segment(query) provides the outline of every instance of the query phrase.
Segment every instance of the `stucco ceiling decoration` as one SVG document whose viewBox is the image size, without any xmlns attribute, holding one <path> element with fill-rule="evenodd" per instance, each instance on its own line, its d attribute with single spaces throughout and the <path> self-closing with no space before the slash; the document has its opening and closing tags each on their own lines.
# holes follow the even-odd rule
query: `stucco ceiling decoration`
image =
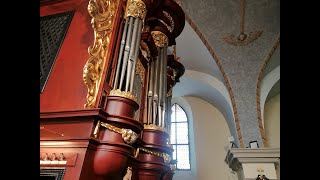
<svg viewBox="0 0 320 180">
<path fill-rule="evenodd" d="M 244 46 L 252 42 L 261 36 L 261 35 L 263 31 L 254 31 L 247 34 L 244 32 L 245 14 L 245 7 L 246 1 L 244 0 L 240 0 L 240 33 L 237 35 L 233 35 L 233 34 L 226 36 L 222 38 L 225 42 L 231 45 L 238 46 Z"/>
</svg>

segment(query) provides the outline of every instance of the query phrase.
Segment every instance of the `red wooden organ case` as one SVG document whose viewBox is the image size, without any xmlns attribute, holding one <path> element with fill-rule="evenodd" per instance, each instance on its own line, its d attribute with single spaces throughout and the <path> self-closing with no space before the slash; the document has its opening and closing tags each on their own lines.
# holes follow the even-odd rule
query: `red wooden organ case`
<svg viewBox="0 0 320 180">
<path fill-rule="evenodd" d="M 185 21 L 184 13 L 180 6 L 173 0 L 47 0 L 40 0 L 41 44 L 40 61 L 40 81 L 41 85 L 40 92 L 40 177 L 54 177 L 65 180 L 98 180 L 107 179 L 116 180 L 120 179 L 145 180 L 167 180 L 172 179 L 175 168 L 175 163 L 172 159 L 173 150 L 169 142 L 172 89 L 184 72 L 184 67 L 175 56 L 175 40 L 183 30 Z"/>
</svg>

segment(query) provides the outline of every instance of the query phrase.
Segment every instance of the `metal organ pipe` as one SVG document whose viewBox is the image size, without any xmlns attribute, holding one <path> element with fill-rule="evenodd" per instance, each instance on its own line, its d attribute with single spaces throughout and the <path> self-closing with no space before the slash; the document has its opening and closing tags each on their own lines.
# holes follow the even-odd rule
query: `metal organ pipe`
<svg viewBox="0 0 320 180">
<path fill-rule="evenodd" d="M 129 16 L 129 20 L 128 35 L 126 41 L 126 43 L 124 53 L 124 58 L 121 72 L 120 81 L 119 89 L 123 88 L 122 87 L 124 76 L 125 76 L 126 68 L 128 60 L 128 55 L 129 55 L 131 39 L 133 26 L 133 17 Z"/>
<path fill-rule="evenodd" d="M 119 53 L 118 60 L 116 68 L 115 79 L 113 85 L 113 89 L 117 89 L 118 81 L 119 74 L 120 68 L 123 52 L 124 47 L 127 33 L 128 22 L 126 18 L 125 21 L 125 23 L 122 36 L 120 49 Z"/>
<path fill-rule="evenodd" d="M 134 55 L 133 64 L 131 71 L 130 87 L 129 91 L 132 92 L 134 80 L 135 72 L 135 67 L 138 59 L 140 47 L 141 35 L 142 27 L 142 23 L 143 23 L 141 19 L 138 19 L 138 26 L 137 39 L 134 51 Z"/>
<path fill-rule="evenodd" d="M 131 41 L 130 49 L 128 59 L 129 57 L 127 71 L 126 76 L 125 91 L 128 91 L 129 87 L 129 84 L 131 72 L 133 64 L 134 58 L 135 60 L 134 53 L 134 52 L 136 48 L 137 32 L 138 28 L 139 18 L 134 18 L 133 33 Z"/>
</svg>

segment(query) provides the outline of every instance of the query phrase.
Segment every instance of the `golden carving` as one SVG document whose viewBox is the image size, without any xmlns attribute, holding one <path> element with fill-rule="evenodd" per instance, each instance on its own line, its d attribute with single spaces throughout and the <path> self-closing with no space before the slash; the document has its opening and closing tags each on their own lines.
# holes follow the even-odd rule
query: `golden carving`
<svg viewBox="0 0 320 180">
<path fill-rule="evenodd" d="M 117 133 L 121 134 L 124 141 L 129 144 L 133 144 L 136 140 L 138 137 L 138 136 L 135 132 L 130 129 L 119 128 L 115 126 L 111 125 L 107 123 L 101 122 L 100 125 L 108 129 Z"/>
<path fill-rule="evenodd" d="M 154 151 L 141 147 L 139 147 L 140 150 L 152 155 L 158 156 L 163 158 L 165 163 L 166 163 L 168 164 L 171 160 L 171 158 L 169 154 L 165 153 L 158 152 Z"/>
<path fill-rule="evenodd" d="M 100 126 L 100 121 L 99 119 L 94 130 L 93 135 L 94 138 L 97 138 L 98 132 L 99 134 Z"/>
<path fill-rule="evenodd" d="M 83 79 L 88 89 L 86 100 L 85 108 L 93 108 L 95 105 L 99 88 L 101 83 L 102 73 L 105 67 L 106 57 L 108 50 L 113 27 L 116 10 L 118 5 L 117 0 L 90 0 L 88 6 L 88 12 L 92 18 L 91 22 L 94 33 L 94 44 L 88 48 L 88 52 L 90 56 L 85 65 L 83 71 Z"/>
<path fill-rule="evenodd" d="M 140 60 L 139 58 L 138 61 L 137 61 L 135 70 L 136 74 L 138 74 L 140 78 L 142 86 L 144 86 L 144 81 L 145 69 Z"/>
<path fill-rule="evenodd" d="M 165 11 L 163 11 L 164 16 L 169 20 L 170 24 L 171 25 L 169 25 L 163 21 L 164 20 L 158 19 L 158 20 L 164 24 L 170 32 L 172 32 L 174 28 L 174 23 L 173 19 L 170 15 L 170 14 Z"/>
<path fill-rule="evenodd" d="M 179 62 L 180 62 L 181 58 L 176 55 L 176 45 L 173 46 L 173 50 L 174 60 L 175 60 Z"/>
<path fill-rule="evenodd" d="M 149 124 L 149 125 L 144 124 L 144 129 L 150 129 L 164 131 L 162 132 L 167 132 L 164 128 L 153 124 Z"/>
<path fill-rule="evenodd" d="M 123 178 L 123 180 L 131 180 L 132 174 L 132 167 L 128 167 L 125 175 Z"/>
<path fill-rule="evenodd" d="M 168 38 L 165 34 L 160 31 L 151 31 L 151 34 L 152 36 L 156 46 L 159 47 L 165 47 L 163 46 L 168 45 Z"/>
<path fill-rule="evenodd" d="M 151 55 L 150 49 L 149 48 L 147 44 L 143 41 L 141 41 L 140 45 L 140 49 L 144 58 L 149 61 L 149 59 Z"/>
<path fill-rule="evenodd" d="M 109 96 L 117 96 L 126 98 L 132 100 L 136 102 L 138 101 L 136 96 L 132 95 L 129 91 L 122 91 L 119 89 L 114 89 L 110 91 Z"/>
<path fill-rule="evenodd" d="M 126 13 L 125 16 L 126 18 L 130 16 L 137 18 L 141 18 L 139 19 L 144 20 L 146 16 L 147 11 L 146 6 L 142 0 L 128 0 L 127 3 Z"/>
</svg>

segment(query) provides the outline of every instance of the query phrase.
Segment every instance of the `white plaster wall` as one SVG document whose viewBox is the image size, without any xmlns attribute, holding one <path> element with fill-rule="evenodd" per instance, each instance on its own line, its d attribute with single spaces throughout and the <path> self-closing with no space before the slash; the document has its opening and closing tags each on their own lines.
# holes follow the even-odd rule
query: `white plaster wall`
<svg viewBox="0 0 320 180">
<path fill-rule="evenodd" d="M 280 147 L 280 94 L 278 94 L 270 99 L 267 103 L 266 101 L 264 112 L 265 126 L 266 137 L 268 141 L 269 147 Z"/>
<path fill-rule="evenodd" d="M 270 99 L 270 100 L 266 102 L 264 111 L 265 127 L 266 137 L 268 141 L 268 147 L 280 147 L 280 94 L 278 94 Z M 276 166 L 276 169 L 278 180 L 280 180 L 280 163 L 279 161 L 279 165 Z"/>
<path fill-rule="evenodd" d="M 192 127 L 190 124 L 190 129 L 193 129 L 194 135 L 194 144 L 195 156 L 196 162 L 194 166 L 192 161 L 191 164 L 191 168 L 195 168 L 195 171 L 176 171 L 173 180 L 237 180 L 237 175 L 230 173 L 230 169 L 224 161 L 226 154 L 224 147 L 229 145 L 227 138 L 231 135 L 225 119 L 221 113 L 213 106 L 207 102 L 198 98 L 194 97 L 184 97 L 185 102 L 189 105 L 192 112 Z"/>
<path fill-rule="evenodd" d="M 261 82 L 260 97 L 260 109 L 262 110 L 266 107 L 264 107 L 266 102 L 265 102 L 270 91 L 277 81 L 279 81 L 280 77 L 280 65 L 278 66 L 264 77 Z M 265 126 L 264 111 L 262 111 L 262 115 L 261 113 L 262 118 L 262 122 L 263 126 Z"/>
</svg>

